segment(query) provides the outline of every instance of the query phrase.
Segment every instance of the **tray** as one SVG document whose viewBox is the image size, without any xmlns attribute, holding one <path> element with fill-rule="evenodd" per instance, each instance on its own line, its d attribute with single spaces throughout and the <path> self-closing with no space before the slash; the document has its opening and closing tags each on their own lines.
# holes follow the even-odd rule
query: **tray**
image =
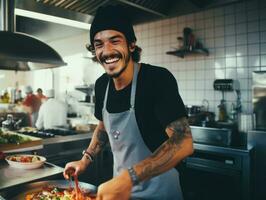
<svg viewBox="0 0 266 200">
<path fill-rule="evenodd" d="M 17 149 L 32 147 L 42 145 L 43 142 L 41 138 L 30 136 L 15 132 L 9 131 L 7 132 L 10 134 L 14 134 L 18 135 L 22 137 L 28 138 L 31 140 L 23 143 L 17 144 L 0 144 L 0 151 L 7 151 Z"/>
</svg>

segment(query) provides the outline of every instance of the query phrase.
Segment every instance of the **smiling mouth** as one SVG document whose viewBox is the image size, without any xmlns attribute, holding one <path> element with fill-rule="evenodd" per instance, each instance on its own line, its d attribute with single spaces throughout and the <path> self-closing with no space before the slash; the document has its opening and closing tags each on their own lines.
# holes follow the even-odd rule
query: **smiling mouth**
<svg viewBox="0 0 266 200">
<path fill-rule="evenodd" d="M 111 64 L 116 62 L 120 59 L 116 57 L 114 58 L 108 58 L 103 61 L 107 64 Z"/>
</svg>

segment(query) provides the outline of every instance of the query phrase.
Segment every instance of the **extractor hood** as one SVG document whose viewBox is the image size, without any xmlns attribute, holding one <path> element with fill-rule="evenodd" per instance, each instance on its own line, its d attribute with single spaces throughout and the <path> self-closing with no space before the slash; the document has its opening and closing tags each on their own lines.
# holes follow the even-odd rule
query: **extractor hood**
<svg viewBox="0 0 266 200">
<path fill-rule="evenodd" d="M 157 20 L 184 15 L 209 9 L 227 5 L 247 0 L 104 0 L 100 1 L 94 0 L 34 0 L 34 1 L 51 7 L 55 7 L 76 12 L 89 15 L 95 15 L 96 11 L 100 6 L 111 5 L 123 5 L 127 10 L 128 16 L 133 16 L 132 20 L 134 25 Z"/>
<path fill-rule="evenodd" d="M 15 28 L 14 27 L 14 0 L 0 0 L 0 19 L 1 17 L 0 26 L 0 69 L 6 70 L 25 71 L 38 69 L 51 68 L 62 66 L 66 64 L 62 59 L 60 55 L 52 48 L 48 45 L 37 39 L 24 33 L 14 32 Z"/>
</svg>

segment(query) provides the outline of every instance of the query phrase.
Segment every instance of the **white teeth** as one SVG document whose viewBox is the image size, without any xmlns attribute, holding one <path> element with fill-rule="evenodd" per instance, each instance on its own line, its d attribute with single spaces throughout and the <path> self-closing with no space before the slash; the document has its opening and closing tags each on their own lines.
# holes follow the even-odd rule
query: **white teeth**
<svg viewBox="0 0 266 200">
<path fill-rule="evenodd" d="M 106 59 L 105 62 L 109 64 L 110 63 L 115 62 L 119 60 L 118 58 L 109 58 L 111 59 Z"/>
</svg>

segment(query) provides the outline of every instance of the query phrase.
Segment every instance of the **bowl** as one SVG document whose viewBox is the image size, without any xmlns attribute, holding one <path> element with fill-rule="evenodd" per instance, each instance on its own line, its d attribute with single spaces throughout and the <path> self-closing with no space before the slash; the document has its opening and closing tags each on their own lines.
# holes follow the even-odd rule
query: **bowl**
<svg viewBox="0 0 266 200">
<path fill-rule="evenodd" d="M 23 169 L 34 169 L 39 168 L 43 165 L 46 160 L 46 158 L 38 155 L 22 154 L 17 154 L 15 155 L 11 155 L 6 157 L 5 159 L 11 167 Z"/>
</svg>

